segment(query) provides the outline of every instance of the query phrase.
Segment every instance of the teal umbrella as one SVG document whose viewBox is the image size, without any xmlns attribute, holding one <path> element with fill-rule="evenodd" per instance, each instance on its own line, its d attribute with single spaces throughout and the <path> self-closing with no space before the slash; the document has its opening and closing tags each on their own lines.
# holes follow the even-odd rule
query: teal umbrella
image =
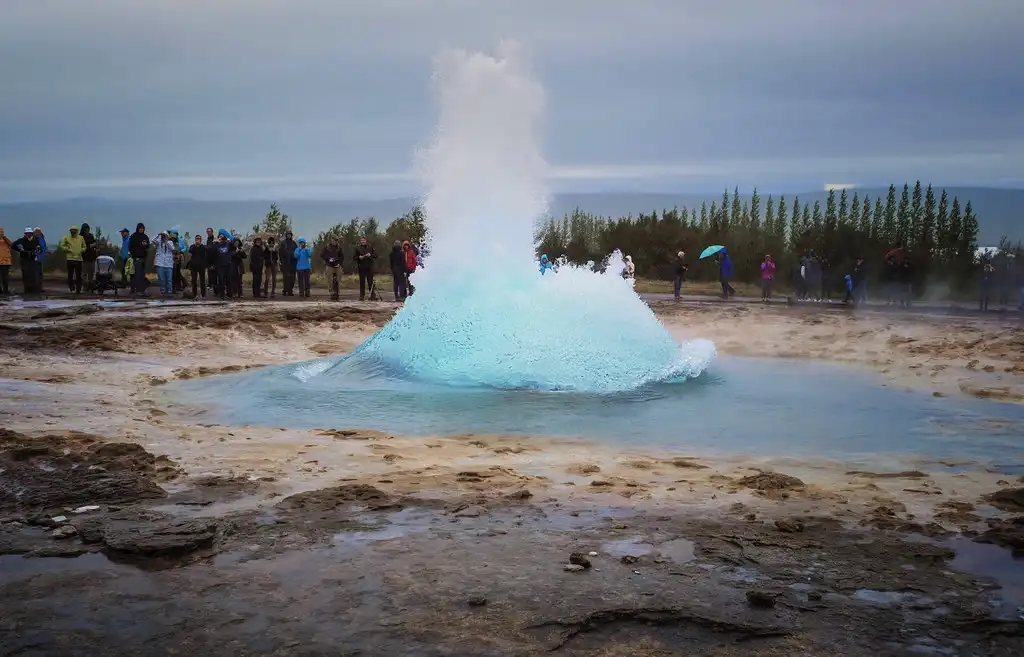
<svg viewBox="0 0 1024 657">
<path fill-rule="evenodd" d="M 703 250 L 698 259 L 703 259 L 707 257 L 711 256 L 725 249 L 725 247 L 721 245 L 714 245 L 710 246 Z"/>
</svg>

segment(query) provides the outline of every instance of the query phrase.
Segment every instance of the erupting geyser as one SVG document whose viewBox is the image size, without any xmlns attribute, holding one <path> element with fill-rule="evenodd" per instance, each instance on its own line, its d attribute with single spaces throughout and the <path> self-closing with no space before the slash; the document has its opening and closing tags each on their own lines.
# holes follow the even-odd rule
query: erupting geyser
<svg viewBox="0 0 1024 657">
<path fill-rule="evenodd" d="M 394 377 L 455 386 L 486 386 L 496 388 L 614 392 L 631 390 L 649 383 L 698 376 L 715 357 L 714 345 L 706 340 L 678 345 L 617 270 L 601 275 L 582 268 L 565 267 L 541 276 L 534 251 L 534 224 L 547 210 L 546 165 L 539 148 L 539 125 L 544 109 L 544 91 L 524 66 L 514 46 L 504 45 L 498 56 L 447 50 L 437 59 L 435 80 L 440 102 L 440 118 L 434 143 L 421 154 L 419 165 L 425 189 L 424 205 L 432 238 L 426 266 L 413 275 L 416 292 L 390 323 L 336 365 Z"/>
</svg>

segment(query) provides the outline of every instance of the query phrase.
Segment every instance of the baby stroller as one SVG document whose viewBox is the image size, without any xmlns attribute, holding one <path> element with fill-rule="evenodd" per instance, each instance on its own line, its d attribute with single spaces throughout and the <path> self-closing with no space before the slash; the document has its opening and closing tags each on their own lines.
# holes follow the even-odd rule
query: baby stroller
<svg viewBox="0 0 1024 657">
<path fill-rule="evenodd" d="M 113 290 L 115 297 L 122 284 L 114 281 L 115 261 L 111 256 L 105 255 L 100 255 L 95 262 L 95 275 L 93 284 L 91 290 L 101 296 L 108 290 Z"/>
</svg>

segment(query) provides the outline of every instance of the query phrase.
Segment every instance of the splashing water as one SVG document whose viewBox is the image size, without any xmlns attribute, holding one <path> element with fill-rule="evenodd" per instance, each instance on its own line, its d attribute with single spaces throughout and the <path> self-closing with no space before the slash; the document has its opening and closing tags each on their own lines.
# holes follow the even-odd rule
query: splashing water
<svg viewBox="0 0 1024 657">
<path fill-rule="evenodd" d="M 454 386 L 485 386 L 502 389 L 566 390 L 601 393 L 632 390 L 649 383 L 698 376 L 716 355 L 713 344 L 705 340 L 678 345 L 621 275 L 621 255 L 615 258 L 605 274 L 565 266 L 541 275 L 534 252 L 534 225 L 547 212 L 546 164 L 540 153 L 538 127 L 544 108 L 544 90 L 529 73 L 515 45 L 503 44 L 497 56 L 446 50 L 436 61 L 435 81 L 440 100 L 440 119 L 434 143 L 419 155 L 419 170 L 427 191 L 424 204 L 432 235 L 427 265 L 412 276 L 416 291 L 391 322 L 334 367 Z"/>
</svg>

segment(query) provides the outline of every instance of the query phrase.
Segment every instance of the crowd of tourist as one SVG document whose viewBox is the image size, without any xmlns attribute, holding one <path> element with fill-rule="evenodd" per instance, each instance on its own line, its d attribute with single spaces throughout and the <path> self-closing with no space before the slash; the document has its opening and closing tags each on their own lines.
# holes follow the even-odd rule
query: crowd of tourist
<svg viewBox="0 0 1024 657">
<path fill-rule="evenodd" d="M 124 227 L 120 232 L 121 287 L 129 289 L 134 296 L 150 297 L 149 267 L 155 268 L 158 293 L 166 297 L 180 295 L 197 299 L 215 296 L 225 300 L 242 298 L 245 294 L 245 279 L 248 272 L 252 299 L 277 297 L 278 275 L 282 278 L 281 295 L 311 297 L 311 274 L 315 264 L 312 246 L 303 236 L 296 240 L 289 230 L 279 244 L 274 236 L 255 236 L 247 246 L 241 238 L 224 229 L 207 228 L 205 238 L 197 234 L 193 244 L 187 245 L 176 228 L 160 230 L 154 239 L 147 234 L 145 224 L 139 223 L 133 233 Z M 16 256 L 20 267 L 24 295 L 42 294 L 43 263 L 49 253 L 45 237 L 39 227 L 25 229 L 24 236 L 12 242 L 0 228 L 0 293 L 10 295 L 9 271 Z M 73 294 L 101 290 L 102 281 L 95 280 L 97 261 L 108 257 L 100 254 L 100 245 L 87 224 L 70 227 L 69 233 L 60 240 L 58 249 L 65 254 L 68 291 Z M 396 242 L 389 258 L 394 300 L 402 301 L 415 290 L 408 277 L 424 264 L 419 249 L 408 241 Z M 359 278 L 360 300 L 381 297 L 376 290 L 373 271 L 377 253 L 366 238 L 360 238 L 352 253 L 352 261 Z M 344 262 L 343 250 L 337 241 L 332 241 L 321 250 L 320 259 L 326 271 L 339 270 Z"/>
<path fill-rule="evenodd" d="M 133 233 L 126 228 L 120 230 L 121 286 L 129 288 L 134 296 L 150 297 L 147 269 L 152 261 L 160 294 L 166 297 L 180 295 L 197 299 L 211 296 L 237 300 L 245 295 L 245 273 L 249 273 L 251 298 L 276 298 L 279 273 L 282 279 L 281 295 L 310 298 L 314 253 L 309 241 L 288 231 L 279 244 L 273 235 L 254 237 L 248 247 L 240 237 L 222 229 L 206 228 L 206 236 L 196 235 L 194 243 L 188 246 L 175 228 L 160 230 L 152 240 L 140 222 Z M 42 294 L 43 264 L 50 251 L 42 229 L 27 227 L 22 237 L 12 241 L 0 227 L 0 294 L 10 295 L 10 270 L 16 255 L 25 294 Z M 989 252 L 980 254 L 981 283 L 979 308 L 987 311 L 992 304 L 1006 309 L 1016 305 L 1024 311 L 1024 264 L 1010 254 Z M 102 263 L 101 246 L 87 223 L 69 228 L 56 247 L 65 254 L 68 292 L 75 294 L 102 289 L 103 282 L 93 280 Z M 836 276 L 828 259 L 810 251 L 798 261 L 792 272 L 793 302 L 831 302 Z M 914 296 L 915 265 L 909 253 L 900 246 L 883 254 L 879 279 L 886 304 L 909 307 Z M 389 256 L 393 300 L 402 301 L 415 291 L 409 276 L 424 264 L 419 249 L 408 241 L 396 241 Z M 359 278 L 359 300 L 382 298 L 374 283 L 374 266 L 378 254 L 365 237 L 352 249 L 352 262 Z M 851 270 L 842 273 L 845 304 L 859 305 L 867 301 L 869 280 L 865 258 L 857 258 Z M 322 248 L 318 259 L 332 279 L 332 298 L 338 298 L 336 275 L 345 261 L 342 247 L 335 238 Z M 714 257 L 724 300 L 736 295 L 732 284 L 734 266 L 727 249 L 721 247 Z M 769 253 L 760 264 L 761 300 L 770 303 L 779 271 Z M 679 299 L 689 267 L 685 252 L 678 251 L 675 263 L 674 296 Z M 538 260 L 541 275 L 568 263 L 564 255 L 553 262 L 545 254 Z M 637 273 L 632 257 L 625 255 L 621 275 L 633 279 Z M 595 270 L 604 271 L 609 262 L 587 263 Z"/>
</svg>

